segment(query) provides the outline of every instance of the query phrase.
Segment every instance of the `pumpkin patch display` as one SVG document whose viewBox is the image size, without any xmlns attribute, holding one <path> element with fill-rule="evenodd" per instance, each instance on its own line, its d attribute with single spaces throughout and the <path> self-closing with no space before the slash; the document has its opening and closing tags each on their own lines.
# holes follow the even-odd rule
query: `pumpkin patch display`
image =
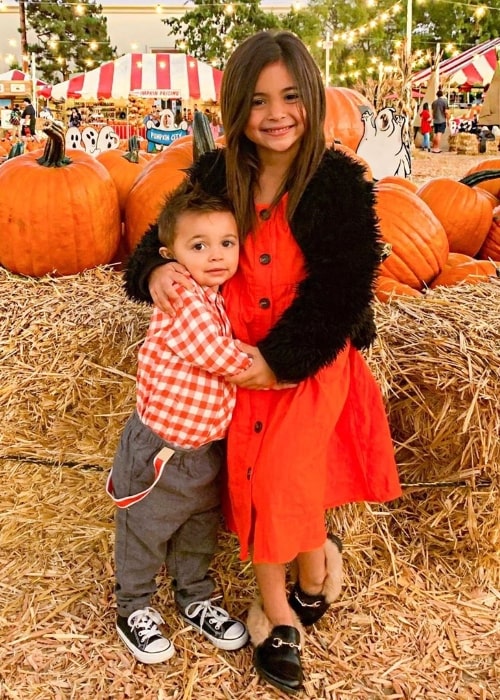
<svg viewBox="0 0 500 700">
<path fill-rule="evenodd" d="M 120 234 L 120 220 L 118 198 L 115 186 L 107 170 L 92 157 L 82 152 L 70 159 L 65 154 L 63 129 L 55 122 L 48 122 L 44 130 L 48 137 L 43 156 L 34 153 L 21 155 L 5 162 L 0 169 L 0 264 L 14 273 L 37 277 L 47 274 L 70 275 L 111 261 L 119 244 Z"/>
<path fill-rule="evenodd" d="M 415 194 L 402 186 L 378 182 L 376 186 L 376 209 L 383 241 L 391 245 L 391 253 L 381 264 L 380 271 L 381 275 L 392 279 L 415 290 L 420 291 L 441 272 L 449 253 L 448 240 L 443 226 L 424 201 Z"/>
</svg>

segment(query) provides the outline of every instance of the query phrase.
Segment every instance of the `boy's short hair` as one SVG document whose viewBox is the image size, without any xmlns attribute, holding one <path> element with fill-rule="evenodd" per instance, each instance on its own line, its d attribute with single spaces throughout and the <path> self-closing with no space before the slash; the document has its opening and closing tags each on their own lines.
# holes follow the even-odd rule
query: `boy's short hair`
<svg viewBox="0 0 500 700">
<path fill-rule="evenodd" d="M 171 248 L 175 240 L 177 223 L 180 216 L 187 212 L 194 213 L 227 212 L 234 213 L 233 206 L 227 198 L 222 196 L 209 194 L 186 179 L 167 198 L 157 221 L 159 239 L 162 245 Z"/>
</svg>

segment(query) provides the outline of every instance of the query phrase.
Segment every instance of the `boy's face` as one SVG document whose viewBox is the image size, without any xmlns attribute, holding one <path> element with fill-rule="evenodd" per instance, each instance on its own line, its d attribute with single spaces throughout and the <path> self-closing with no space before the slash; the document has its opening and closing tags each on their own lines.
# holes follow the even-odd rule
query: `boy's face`
<svg viewBox="0 0 500 700">
<path fill-rule="evenodd" d="M 237 226 L 234 216 L 229 212 L 184 212 L 177 221 L 175 241 L 171 249 L 167 251 L 169 255 L 185 266 L 195 281 L 202 286 L 216 289 L 227 280 L 235 274 L 238 265 L 239 245 Z"/>
</svg>

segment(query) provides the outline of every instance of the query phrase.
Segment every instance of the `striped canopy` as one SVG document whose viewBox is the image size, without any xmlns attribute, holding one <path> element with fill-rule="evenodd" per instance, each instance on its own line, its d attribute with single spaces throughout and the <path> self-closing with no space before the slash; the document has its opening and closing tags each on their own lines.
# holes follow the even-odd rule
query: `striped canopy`
<svg viewBox="0 0 500 700">
<path fill-rule="evenodd" d="M 483 86 L 491 82 L 497 63 L 497 48 L 500 49 L 500 38 L 496 38 L 484 42 L 465 51 L 457 56 L 442 61 L 439 65 L 439 73 L 440 79 L 447 79 L 450 84 L 458 86 L 466 85 L 473 86 Z M 428 81 L 434 69 L 429 67 L 413 75 L 412 81 L 414 85 L 419 85 Z"/>
<path fill-rule="evenodd" d="M 14 69 L 1 74 L 0 75 L 0 81 L 31 81 L 31 75 L 22 71 Z M 37 79 L 36 82 L 37 86 L 47 86 L 46 82 Z"/>
<path fill-rule="evenodd" d="M 131 95 L 155 98 L 171 98 L 210 100 L 218 101 L 222 76 L 222 71 L 187 55 L 178 53 L 131 53 L 106 63 L 91 71 L 73 76 L 68 80 L 41 91 L 38 93 L 56 100 L 71 98 L 94 100 L 101 99 L 126 99 Z"/>
</svg>

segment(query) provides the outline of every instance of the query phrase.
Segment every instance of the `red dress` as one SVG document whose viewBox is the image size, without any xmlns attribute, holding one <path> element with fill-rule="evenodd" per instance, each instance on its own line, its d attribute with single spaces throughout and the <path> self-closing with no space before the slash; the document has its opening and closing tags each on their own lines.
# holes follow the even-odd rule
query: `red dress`
<svg viewBox="0 0 500 700">
<path fill-rule="evenodd" d="M 298 553 L 318 548 L 325 540 L 325 509 L 354 501 L 386 501 L 401 495 L 393 448 L 384 407 L 379 389 L 361 354 L 348 344 L 333 363 L 291 389 L 265 391 L 238 389 L 236 405 L 228 435 L 228 479 L 224 510 L 228 525 L 239 536 L 242 559 L 246 559 L 251 545 L 253 562 L 284 563 L 293 560 Z M 303 256 L 285 221 L 285 197 L 268 220 L 262 222 L 256 233 L 248 236 L 241 251 L 238 272 L 224 286 L 223 294 L 235 337 L 253 346 L 265 336 L 294 298 L 297 283 L 305 277 Z"/>
</svg>

